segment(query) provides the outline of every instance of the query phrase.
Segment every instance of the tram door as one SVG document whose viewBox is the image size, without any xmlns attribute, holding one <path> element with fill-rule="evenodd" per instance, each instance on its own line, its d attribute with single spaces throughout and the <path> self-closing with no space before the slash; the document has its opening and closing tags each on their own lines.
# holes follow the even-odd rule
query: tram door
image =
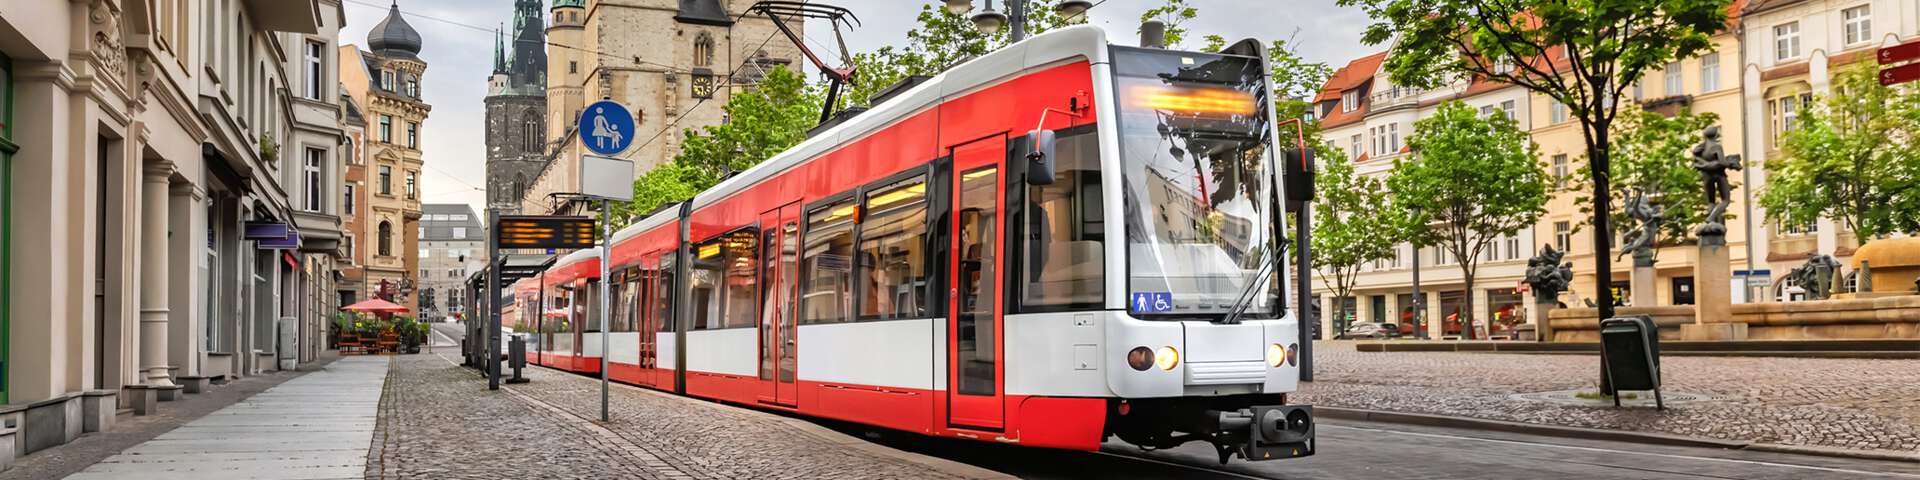
<svg viewBox="0 0 1920 480">
<path fill-rule="evenodd" d="M 1001 229 L 1004 201 L 1002 160 L 1007 156 L 1005 136 L 996 136 L 954 148 L 954 188 L 951 240 L 950 314 L 948 329 L 949 347 L 948 418 L 950 425 L 992 429 L 1003 429 L 1004 407 L 1004 376 L 1001 362 L 1002 328 L 1002 275 L 999 258 L 1004 246 Z"/>
<path fill-rule="evenodd" d="M 638 359 L 640 370 L 639 383 L 650 386 L 655 384 L 654 372 L 657 356 L 656 319 L 651 308 L 646 308 L 654 296 L 654 289 L 658 288 L 657 279 L 658 271 L 655 265 L 648 265 L 649 261 L 655 255 L 643 255 L 639 268 L 630 273 L 628 288 L 634 290 L 624 301 L 628 303 L 627 314 L 634 318 L 633 327 L 639 344 Z"/>
<path fill-rule="evenodd" d="M 759 327 L 759 377 L 763 382 L 760 401 L 792 406 L 797 404 L 796 368 L 797 338 L 796 315 L 797 287 L 798 223 L 800 207 L 797 202 L 763 213 L 761 219 L 762 273 L 760 277 L 762 306 Z"/>
</svg>

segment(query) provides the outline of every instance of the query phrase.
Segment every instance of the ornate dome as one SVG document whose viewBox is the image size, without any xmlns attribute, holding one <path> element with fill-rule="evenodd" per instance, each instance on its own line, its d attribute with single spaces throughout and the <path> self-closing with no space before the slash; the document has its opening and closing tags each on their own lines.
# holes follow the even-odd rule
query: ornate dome
<svg viewBox="0 0 1920 480">
<path fill-rule="evenodd" d="M 417 56 L 421 49 L 422 39 L 418 32 L 405 21 L 395 2 L 390 9 L 388 16 L 370 30 L 368 34 L 368 45 L 376 52 L 384 55 L 403 54 L 410 57 Z"/>
</svg>

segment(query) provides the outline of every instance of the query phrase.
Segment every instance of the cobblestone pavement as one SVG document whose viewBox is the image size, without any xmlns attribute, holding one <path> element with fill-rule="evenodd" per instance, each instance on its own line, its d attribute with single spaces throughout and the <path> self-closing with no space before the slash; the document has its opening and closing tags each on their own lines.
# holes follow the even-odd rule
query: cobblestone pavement
<svg viewBox="0 0 1920 480">
<path fill-rule="evenodd" d="M 1600 362 L 1595 355 L 1537 355 L 1437 352 L 1356 352 L 1351 342 L 1322 342 L 1315 344 L 1315 382 L 1303 385 L 1299 400 L 1316 405 L 1461 416 L 1544 424 L 1654 432 L 1755 442 L 1920 453 L 1920 361 L 1906 360 L 1703 357 L 1663 357 L 1663 391 L 1713 395 L 1718 399 L 1670 406 L 1666 413 L 1647 408 L 1584 407 L 1511 399 L 1510 394 L 1596 388 Z"/>
<path fill-rule="evenodd" d="M 616 385 L 611 392 L 613 423 L 598 423 L 598 380 L 539 368 L 525 371 L 532 383 L 507 386 L 491 393 L 475 372 L 446 360 L 457 353 L 395 357 L 381 405 L 381 419 L 369 457 L 366 479 L 515 478 L 568 479 L 601 478 L 959 478 L 948 471 L 911 458 L 912 454 L 880 454 L 875 447 L 853 448 L 792 424 L 774 415 L 648 392 Z"/>
</svg>

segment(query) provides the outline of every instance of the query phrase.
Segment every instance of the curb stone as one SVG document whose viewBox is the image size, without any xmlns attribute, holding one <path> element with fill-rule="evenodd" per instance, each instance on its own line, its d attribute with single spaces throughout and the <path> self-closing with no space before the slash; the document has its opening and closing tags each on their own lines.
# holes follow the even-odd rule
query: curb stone
<svg viewBox="0 0 1920 480">
<path fill-rule="evenodd" d="M 1505 432 L 1555 437 L 1651 444 L 1808 455 L 1843 458 L 1920 463 L 1920 452 L 1910 453 L 1887 450 L 1867 450 L 1767 443 L 1618 430 L 1550 425 L 1464 417 L 1321 406 L 1315 405 L 1314 412 L 1325 418 Z"/>
</svg>

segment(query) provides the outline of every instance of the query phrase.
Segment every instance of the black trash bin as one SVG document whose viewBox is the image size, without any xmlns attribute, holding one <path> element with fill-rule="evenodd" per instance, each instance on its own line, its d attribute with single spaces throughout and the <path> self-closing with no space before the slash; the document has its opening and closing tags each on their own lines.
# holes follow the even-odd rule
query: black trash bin
<svg viewBox="0 0 1920 480">
<path fill-rule="evenodd" d="M 1611 318 L 1601 322 L 1600 333 L 1606 372 L 1613 391 L 1607 393 L 1614 396 L 1616 406 L 1619 405 L 1619 390 L 1650 390 L 1654 392 L 1657 408 L 1664 409 L 1664 403 L 1660 390 L 1660 361 L 1658 332 L 1652 317 L 1643 315 Z"/>
</svg>

